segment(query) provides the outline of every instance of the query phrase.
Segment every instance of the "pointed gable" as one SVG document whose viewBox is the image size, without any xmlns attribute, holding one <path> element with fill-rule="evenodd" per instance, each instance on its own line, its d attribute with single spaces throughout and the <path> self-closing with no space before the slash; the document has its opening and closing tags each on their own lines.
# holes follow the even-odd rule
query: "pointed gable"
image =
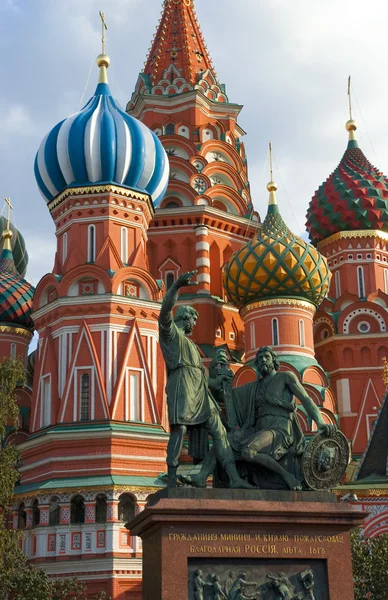
<svg viewBox="0 0 388 600">
<path fill-rule="evenodd" d="M 147 361 L 146 353 L 136 319 L 132 321 L 125 352 L 121 353 L 123 357 L 121 365 L 118 370 L 119 375 L 117 381 L 113 394 L 113 399 L 112 420 L 137 421 L 160 423 L 160 418 L 156 402 L 155 393 L 150 370 Z"/>
<path fill-rule="evenodd" d="M 373 430 L 358 471 L 356 475 L 356 480 L 360 480 L 371 475 L 375 475 L 383 477 L 387 477 L 388 443 L 388 437 L 387 433 L 388 427 L 388 403 L 387 401 L 388 393 L 386 393 L 378 416 L 375 422 Z"/>
<path fill-rule="evenodd" d="M 363 451 L 368 441 L 369 434 L 373 428 L 373 424 L 377 417 L 377 413 L 381 406 L 381 402 L 375 385 L 371 378 L 367 382 L 363 393 L 362 400 L 353 436 L 353 451 L 359 453 Z"/>
<path fill-rule="evenodd" d="M 93 340 L 89 329 L 85 321 L 82 326 L 73 347 L 73 355 L 71 359 L 66 378 L 66 382 L 59 414 L 59 422 L 65 422 L 84 421 L 107 419 L 109 415 L 109 409 L 104 388 L 101 367 Z M 82 418 L 81 411 L 81 399 L 82 377 L 88 375 L 87 384 L 84 393 L 88 395 L 89 400 L 88 409 L 88 418 L 85 418 L 86 412 Z"/>
<path fill-rule="evenodd" d="M 110 236 L 108 235 L 104 242 L 98 255 L 96 259 L 97 264 L 105 270 L 117 271 L 123 267 L 120 255 Z"/>
</svg>

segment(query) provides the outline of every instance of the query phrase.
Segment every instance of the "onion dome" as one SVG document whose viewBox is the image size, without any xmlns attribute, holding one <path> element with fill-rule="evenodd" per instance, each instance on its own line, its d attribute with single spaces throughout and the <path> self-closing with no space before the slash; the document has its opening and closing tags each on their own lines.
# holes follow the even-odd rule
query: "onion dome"
<svg viewBox="0 0 388 600">
<path fill-rule="evenodd" d="M 346 123 L 346 128 L 349 132 L 349 140 L 347 148 L 338 166 L 334 171 L 315 193 L 308 208 L 306 226 L 311 242 L 315 244 L 336 233 L 344 231 L 361 230 L 379 230 L 388 231 L 388 180 L 383 173 L 369 162 L 360 148 L 355 138 L 356 124 L 352 119 Z"/>
<path fill-rule="evenodd" d="M 113 98 L 107 81 L 106 70 L 110 63 L 109 56 L 102 54 L 96 59 L 100 70 L 100 78 L 94 95 L 82 109 L 56 125 L 46 136 L 42 142 L 35 159 L 35 176 L 40 190 L 47 204 L 67 187 L 82 187 L 94 185 L 113 184 L 148 194 L 156 207 L 165 195 L 169 177 L 169 162 L 163 146 L 155 134 L 138 120 L 126 114 L 117 101 Z"/>
<path fill-rule="evenodd" d="M 308 301 L 317 306 L 321 303 L 329 289 L 331 274 L 328 268 L 326 259 L 313 247 L 291 232 L 280 215 L 275 194 L 277 187 L 275 183 L 271 181 L 267 187 L 270 193 L 268 212 L 256 239 L 251 240 L 235 253 L 224 267 L 223 274 L 223 285 L 231 303 L 237 306 L 242 307 L 253 302 L 274 298 L 300 298 Z"/>
<path fill-rule="evenodd" d="M 26 250 L 24 238 L 21 234 L 12 223 L 9 223 L 9 228 L 13 234 L 10 242 L 15 266 L 18 272 L 22 276 L 24 276 L 27 268 L 28 262 L 28 254 Z M 4 216 L 0 216 L 0 252 L 2 247 L 2 236 L 3 232 L 7 229 L 7 220 Z"/>
<path fill-rule="evenodd" d="M 0 323 L 5 323 L 17 326 L 22 326 L 29 329 L 33 329 L 33 322 L 31 317 L 32 307 L 32 301 L 35 290 L 35 288 L 24 279 L 18 272 L 16 268 L 11 248 L 12 231 L 8 228 L 2 233 L 3 243 L 3 249 L 0 255 Z"/>
</svg>

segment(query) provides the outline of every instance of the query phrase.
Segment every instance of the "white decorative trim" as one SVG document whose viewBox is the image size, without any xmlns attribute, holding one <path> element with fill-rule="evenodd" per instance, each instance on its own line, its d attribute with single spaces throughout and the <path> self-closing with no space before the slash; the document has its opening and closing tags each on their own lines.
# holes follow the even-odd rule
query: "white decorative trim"
<svg viewBox="0 0 388 600">
<path fill-rule="evenodd" d="M 365 308 L 360 308 L 355 310 L 348 314 L 344 320 L 343 325 L 343 334 L 348 334 L 351 321 L 355 318 L 359 316 L 366 315 L 376 319 L 380 326 L 380 332 L 386 332 L 386 324 L 384 318 L 377 312 L 371 309 Z"/>
<path fill-rule="evenodd" d="M 201 273 L 203 274 L 197 274 L 196 278 L 197 282 L 202 283 L 210 283 L 211 279 L 210 280 L 210 275 L 205 273 Z"/>
<path fill-rule="evenodd" d="M 337 395 L 339 407 L 339 411 L 340 415 L 351 412 L 350 389 L 350 382 L 348 378 L 337 379 Z"/>
<path fill-rule="evenodd" d="M 199 226 L 201 227 L 196 227 L 195 232 L 197 237 L 201 235 L 202 236 L 208 236 L 209 234 L 208 227 L 204 226 Z"/>
<path fill-rule="evenodd" d="M 196 243 L 196 251 L 205 251 L 209 252 L 210 248 L 210 244 L 207 242 L 202 241 Z"/>
<path fill-rule="evenodd" d="M 205 257 L 201 257 L 203 258 L 197 258 L 196 261 L 196 267 L 209 267 L 210 269 L 210 259 Z"/>
</svg>

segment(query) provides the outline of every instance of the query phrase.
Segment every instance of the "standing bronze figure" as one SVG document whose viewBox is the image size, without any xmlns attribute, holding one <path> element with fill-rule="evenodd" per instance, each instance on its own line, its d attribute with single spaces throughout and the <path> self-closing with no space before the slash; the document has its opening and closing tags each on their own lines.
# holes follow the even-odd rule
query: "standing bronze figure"
<svg viewBox="0 0 388 600">
<path fill-rule="evenodd" d="M 252 487 L 239 477 L 236 467 L 233 452 L 230 446 L 225 429 L 221 421 L 219 408 L 208 388 L 208 378 L 196 345 L 187 336 L 192 332 L 198 317 L 197 311 L 189 306 L 179 306 L 174 317 L 172 312 L 178 297 L 178 289 L 197 284 L 191 280 L 197 271 L 193 271 L 181 275 L 169 288 L 163 301 L 159 318 L 159 341 L 167 369 L 167 383 L 166 387 L 168 414 L 170 426 L 170 437 L 167 449 L 168 487 L 177 487 L 177 471 L 185 433 L 190 426 L 203 426 L 213 438 L 214 455 L 229 476 L 229 486 L 233 488 Z"/>
</svg>

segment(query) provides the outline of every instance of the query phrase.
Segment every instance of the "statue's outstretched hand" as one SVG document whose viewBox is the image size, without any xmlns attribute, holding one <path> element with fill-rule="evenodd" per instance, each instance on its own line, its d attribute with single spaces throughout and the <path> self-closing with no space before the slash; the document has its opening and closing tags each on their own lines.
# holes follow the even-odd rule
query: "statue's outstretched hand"
<svg viewBox="0 0 388 600">
<path fill-rule="evenodd" d="M 192 277 L 193 277 L 197 274 L 197 270 L 196 270 L 181 274 L 173 284 L 176 289 L 180 289 L 182 287 L 191 286 L 195 286 L 199 283 L 195 281 L 191 281 Z"/>
<path fill-rule="evenodd" d="M 334 436 L 338 429 L 337 425 L 333 424 L 324 424 L 319 426 L 319 432 L 322 433 L 328 437 L 330 437 Z"/>
</svg>

